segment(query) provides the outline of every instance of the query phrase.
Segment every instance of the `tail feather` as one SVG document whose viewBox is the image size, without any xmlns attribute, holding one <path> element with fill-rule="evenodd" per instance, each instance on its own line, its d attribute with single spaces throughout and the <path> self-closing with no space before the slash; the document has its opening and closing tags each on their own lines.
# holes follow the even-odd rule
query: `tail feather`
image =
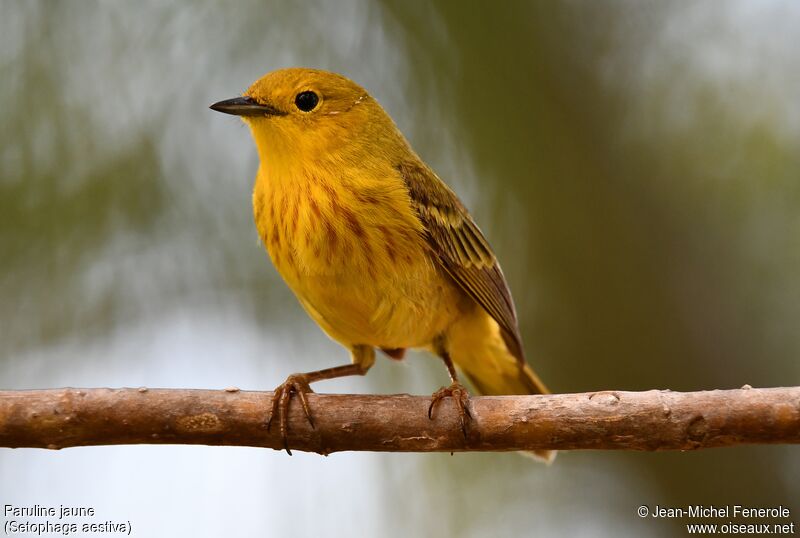
<svg viewBox="0 0 800 538">
<path fill-rule="evenodd" d="M 490 385 L 481 381 L 481 379 L 472 375 L 466 370 L 461 369 L 467 378 L 480 394 L 487 395 L 528 394 L 549 394 L 550 392 L 530 367 L 526 364 L 522 370 L 521 375 L 527 376 L 527 380 L 537 388 L 535 392 L 527 390 L 528 383 L 524 381 L 509 379 L 506 385 L 498 390 L 498 385 L 494 384 Z M 530 457 L 535 460 L 549 465 L 556 459 L 557 451 L 553 450 L 535 450 L 533 451 L 518 452 L 522 455 Z"/>
<path fill-rule="evenodd" d="M 452 327 L 447 336 L 448 352 L 456 365 L 479 393 L 484 395 L 549 394 L 550 392 L 541 380 L 528 364 L 520 362 L 509 350 L 501 335 L 499 325 L 482 310 L 474 315 L 462 319 Z M 555 460 L 556 450 L 537 450 L 521 453 L 548 464 Z"/>
</svg>

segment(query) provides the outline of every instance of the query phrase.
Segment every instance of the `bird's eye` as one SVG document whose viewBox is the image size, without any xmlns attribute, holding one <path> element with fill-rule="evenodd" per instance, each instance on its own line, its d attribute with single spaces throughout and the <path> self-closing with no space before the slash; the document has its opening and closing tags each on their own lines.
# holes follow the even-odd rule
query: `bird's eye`
<svg viewBox="0 0 800 538">
<path fill-rule="evenodd" d="M 319 101 L 319 98 L 315 92 L 311 91 L 303 91 L 296 96 L 295 100 L 295 104 L 299 110 L 304 112 L 308 112 L 314 109 L 317 105 Z"/>
</svg>

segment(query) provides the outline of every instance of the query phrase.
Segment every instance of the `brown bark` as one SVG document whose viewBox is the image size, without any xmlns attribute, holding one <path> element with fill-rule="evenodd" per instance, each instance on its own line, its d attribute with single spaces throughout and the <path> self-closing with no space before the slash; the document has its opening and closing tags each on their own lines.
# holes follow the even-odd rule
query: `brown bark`
<svg viewBox="0 0 800 538">
<path fill-rule="evenodd" d="M 452 401 L 445 399 L 435 409 L 432 421 L 426 416 L 430 398 L 404 395 L 308 395 L 316 428 L 309 426 L 296 399 L 291 402 L 289 445 L 292 449 L 325 453 L 348 450 L 383 451 L 495 451 L 551 449 L 683 450 L 749 444 L 800 443 L 800 387 L 759 389 L 748 388 L 684 393 L 654 390 L 643 392 L 605 391 L 591 393 L 532 396 L 474 397 L 471 401 L 472 422 L 465 440 Z M 283 448 L 277 426 L 269 433 L 264 425 L 272 393 L 258 392 L 168 389 L 68 389 L 0 391 L 0 447 L 34 447 L 55 449 L 78 446 L 128 444 L 184 444 L 229 445 Z"/>
</svg>

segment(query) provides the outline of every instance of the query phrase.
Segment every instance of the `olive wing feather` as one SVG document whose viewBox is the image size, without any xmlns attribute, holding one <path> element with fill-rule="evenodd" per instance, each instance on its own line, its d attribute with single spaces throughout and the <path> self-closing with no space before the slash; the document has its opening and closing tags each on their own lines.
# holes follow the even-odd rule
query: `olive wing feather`
<svg viewBox="0 0 800 538">
<path fill-rule="evenodd" d="M 521 363 L 525 362 L 521 339 L 518 328 L 516 312 L 510 292 L 499 264 L 486 239 L 454 192 L 426 166 L 420 163 L 403 163 L 397 167 L 408 189 L 412 204 L 425 228 L 425 238 L 440 265 L 466 293 L 476 301 L 499 324 L 503 338 L 509 350 Z"/>
</svg>

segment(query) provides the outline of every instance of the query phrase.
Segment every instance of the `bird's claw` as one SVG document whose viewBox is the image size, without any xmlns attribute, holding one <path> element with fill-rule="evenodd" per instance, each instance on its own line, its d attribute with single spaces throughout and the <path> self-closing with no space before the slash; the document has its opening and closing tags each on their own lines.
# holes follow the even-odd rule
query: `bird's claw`
<svg viewBox="0 0 800 538">
<path fill-rule="evenodd" d="M 458 382 L 454 382 L 450 386 L 441 388 L 434 393 L 431 398 L 431 402 L 428 411 L 428 417 L 432 420 L 432 413 L 435 406 L 443 399 L 447 397 L 452 397 L 455 402 L 463 435 L 466 440 L 467 436 L 467 428 L 468 422 L 473 419 L 469 409 L 469 394 L 465 387 Z"/>
<path fill-rule="evenodd" d="M 311 388 L 305 376 L 301 374 L 293 374 L 288 377 L 285 382 L 278 386 L 274 391 L 270 413 L 266 423 L 267 431 L 269 432 L 274 418 L 277 414 L 279 423 L 280 433 L 283 442 L 284 448 L 290 456 L 292 453 L 288 446 L 288 416 L 289 406 L 292 394 L 297 394 L 302 405 L 304 413 L 312 429 L 315 427 L 306 395 L 314 392 Z"/>
</svg>

